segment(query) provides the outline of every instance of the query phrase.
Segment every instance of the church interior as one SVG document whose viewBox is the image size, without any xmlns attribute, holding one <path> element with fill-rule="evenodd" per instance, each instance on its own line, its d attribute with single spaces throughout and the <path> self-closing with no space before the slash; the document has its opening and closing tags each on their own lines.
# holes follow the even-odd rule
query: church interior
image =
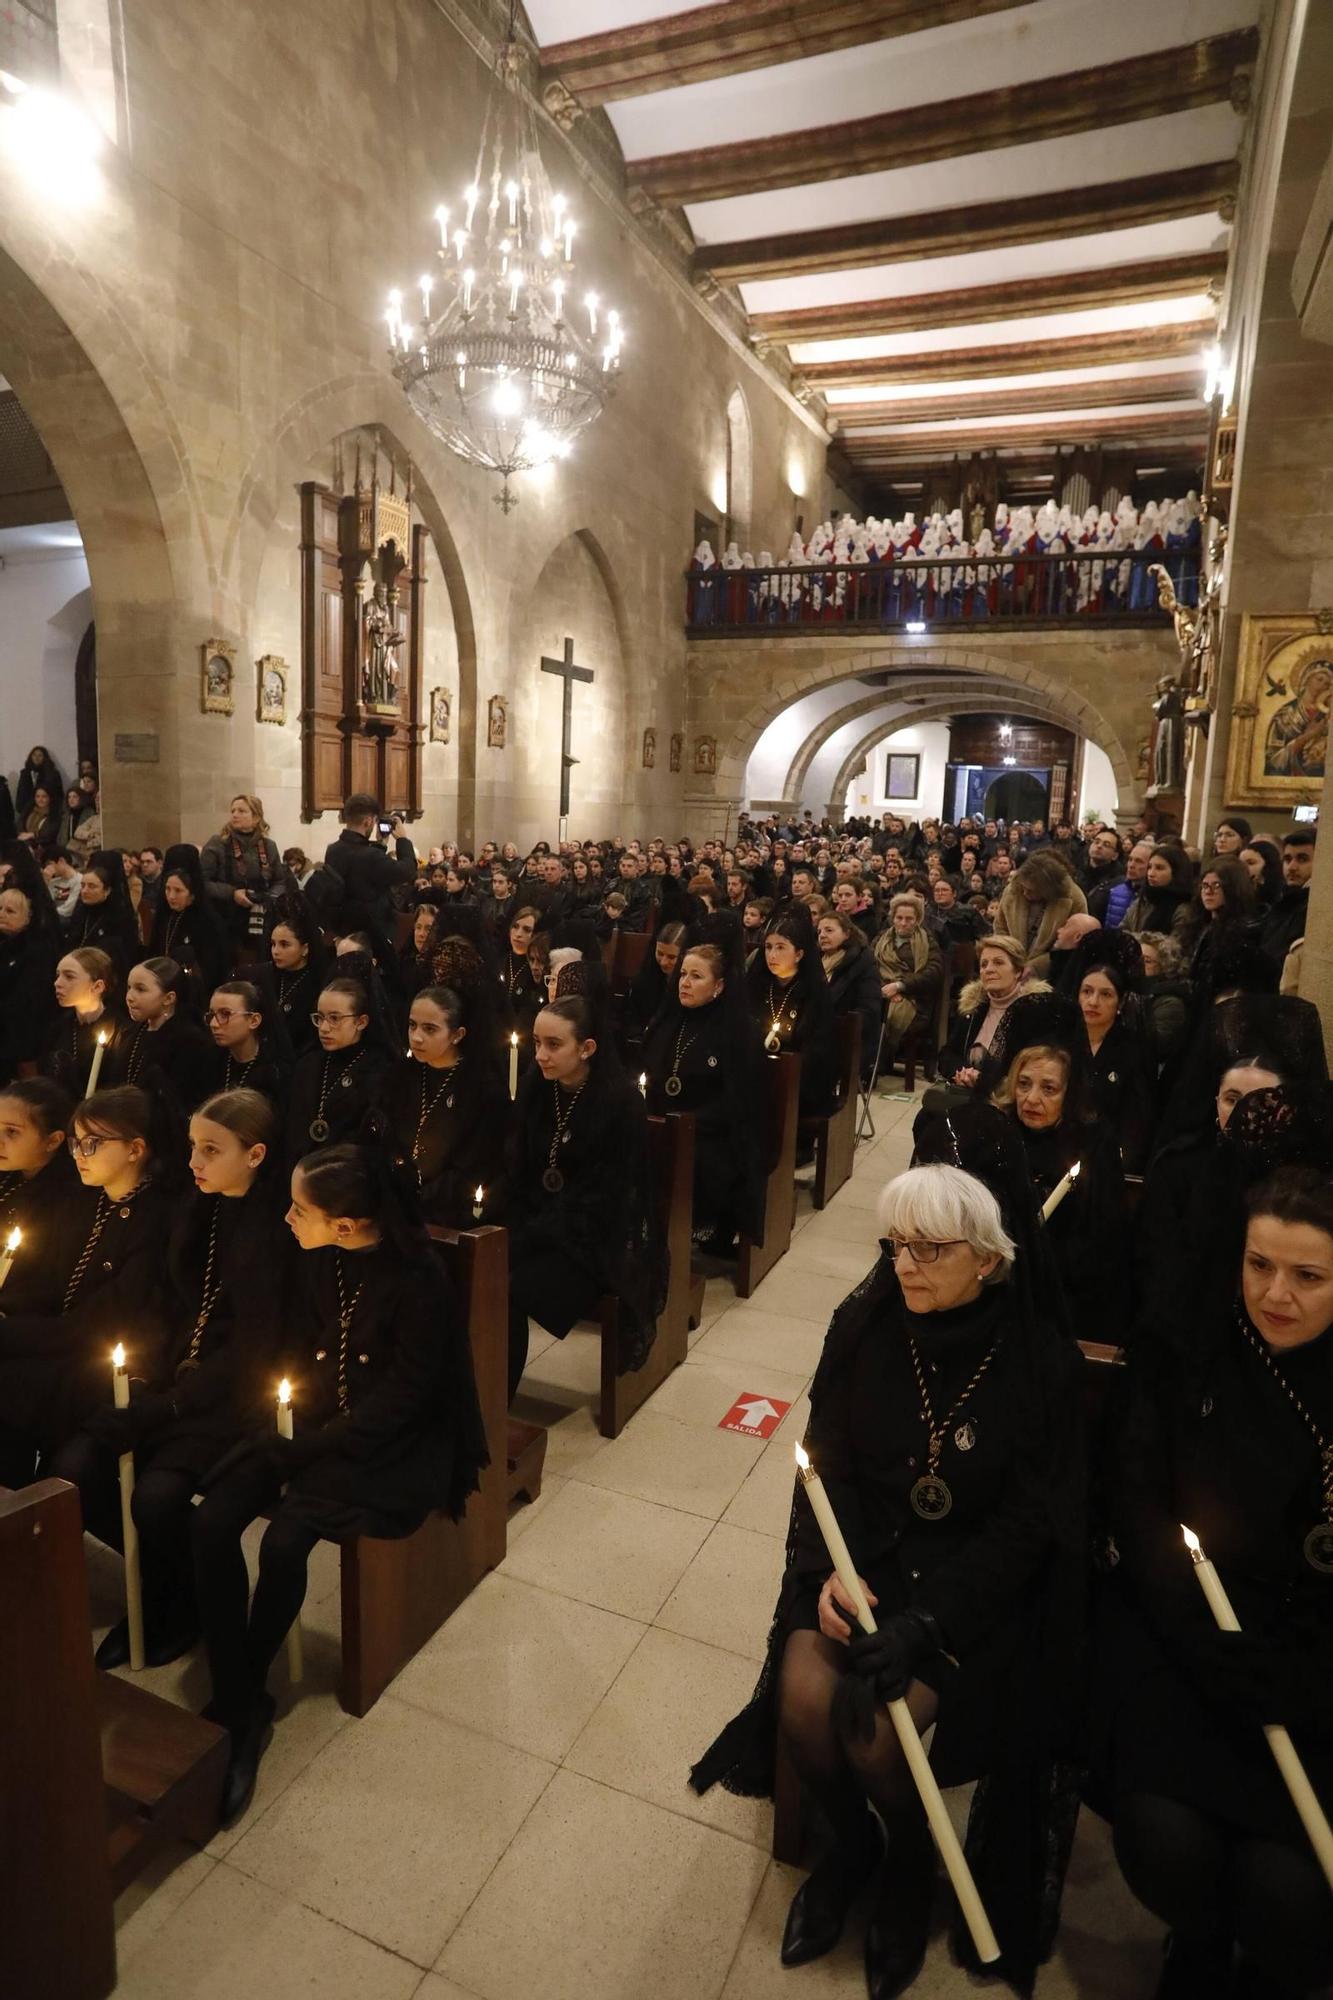
<svg viewBox="0 0 1333 2000">
<path fill-rule="evenodd" d="M 30 1197 L 6 1107 L 34 1117 L 69 1174 L 64 1204 L 103 1188 L 47 1291 L 0 1250 L 0 1995 L 6 2000 L 755 2000 L 996 1990 L 1045 2000 L 1294 2000 L 1333 1993 L 1333 1734 L 1290 1724 L 1319 1799 L 1300 1818 L 1250 1731 L 1315 1893 L 1289 1915 L 1309 1950 L 1265 1961 L 1144 1891 L 1109 1792 L 1080 1779 L 1057 1864 L 1058 1924 L 1020 1949 L 984 1850 L 989 1765 L 954 1779 L 946 1694 L 888 1700 L 902 1755 L 936 1728 L 935 1909 L 908 1943 L 838 1920 L 818 1947 L 794 1944 L 794 1902 L 823 1838 L 847 1860 L 809 1745 L 779 1750 L 774 1799 L 690 1771 L 774 1671 L 813 1499 L 793 1510 L 794 1454 L 842 1391 L 823 1385 L 846 1309 L 896 1256 L 925 1283 L 973 1234 L 941 1235 L 897 1187 L 933 1157 L 920 1119 L 1002 1084 L 1003 1007 L 1082 1009 L 1114 1200 L 1088 1205 L 1060 1291 L 1090 1382 L 1089 1454 L 1115 1430 L 1157 1298 L 1197 1300 L 1261 1222 L 1315 1237 L 1333 1324 L 1333 1218 L 1243 1203 L 1217 1083 L 1296 1094 L 1264 1128 L 1285 1171 L 1330 1183 L 1333 842 L 1317 840 L 1333 672 L 1333 5 L 1328 0 L 0 0 L 0 1232 L 74 1227 Z M 352 1152 L 404 1110 L 400 1153 L 419 1161 L 433 1104 L 417 1008 L 486 966 L 497 1161 L 430 1220 L 486 1445 L 455 1517 L 437 1494 L 408 1522 L 382 1510 L 300 1515 L 305 1459 L 272 1478 L 237 1528 L 258 1618 L 265 1566 L 300 1550 L 296 1622 L 276 1625 L 262 1730 L 223 1701 L 202 1588 L 189 1645 L 144 1665 L 132 1493 L 139 1436 L 105 1459 L 107 1536 L 58 1435 L 16 1418 L 38 1366 L 23 1328 L 72 1325 L 105 1215 L 134 1195 L 89 1179 L 106 1018 L 111 1098 L 144 1096 L 137 1024 L 184 1016 L 202 1045 L 176 1139 L 192 1151 L 198 1116 L 281 1082 L 246 1143 L 293 1169 L 291 1233 L 337 1267 L 335 1427 L 354 1414 L 344 1270 L 369 1238 L 312 1235 L 310 1147 Z M 601 1248 L 630 1186 L 665 1259 L 654 1335 L 609 1280 L 543 1319 L 516 1145 L 553 1202 L 602 991 L 621 1069 L 598 1152 Z M 689 961 L 717 1009 L 745 977 L 760 1095 L 691 1098 Z M 1112 1007 L 1181 1023 L 1149 1059 L 1145 1129 L 1133 1133 L 1079 981 L 1105 968 Z M 787 937 L 807 974 L 822 960 L 842 1023 L 827 1098 L 783 1038 L 796 1033 L 769 987 Z M 750 1123 L 760 1221 L 702 1226 L 703 1136 Z M 1298 1377 L 1325 1522 L 1333 1530 L 1333 1355 Z M 216 1537 L 231 1456 L 188 1469 L 177 1556 Z M 933 1412 L 911 1335 L 930 1476 L 972 1450 L 968 1425 Z M 335 1023 L 387 1041 L 336 1119 Z M 122 963 L 82 890 L 108 851 L 105 908 L 132 892 L 134 940 Z M 397 854 L 393 901 L 364 896 L 329 854 Z M 969 1926 L 966 1868 L 1004 1911 L 997 1972 Z M 218 1297 L 216 1198 L 186 1376 Z M 1090 1695 L 1079 1744 L 1096 1768 L 1120 1710 Z M 307 974 L 290 1048 L 258 1018 Z M 1310 1599 L 1311 1658 L 1333 1667 L 1333 1598 Z M 567 1072 L 537 1025 L 573 990 Z M 127 1289 L 94 1357 L 148 1322 Z M 850 957 L 875 968 L 866 1003 L 839 996 Z M 1090 1479 L 1086 1549 L 1116 1547 Z M 1210 1069 L 1222 1009 L 1256 1001 Z M 869 1817 L 894 1849 L 893 1812 L 866 1776 Z M 1038 882 L 1054 841 L 1075 902 Z M 175 1283 L 178 1221 L 164 1212 L 158 1251 Z"/>
</svg>

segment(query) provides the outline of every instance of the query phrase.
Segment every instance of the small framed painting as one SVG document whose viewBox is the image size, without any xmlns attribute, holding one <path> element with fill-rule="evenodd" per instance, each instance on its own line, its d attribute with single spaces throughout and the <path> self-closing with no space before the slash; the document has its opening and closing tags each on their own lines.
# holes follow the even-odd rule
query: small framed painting
<svg viewBox="0 0 1333 2000">
<path fill-rule="evenodd" d="M 269 655 L 261 658 L 256 662 L 257 682 L 257 720 L 261 723 L 285 725 L 287 717 L 287 695 L 288 669 L 282 657 Z"/>
<path fill-rule="evenodd" d="M 913 801 L 919 796 L 920 767 L 920 753 L 887 753 L 884 797 L 889 800 Z"/>
<path fill-rule="evenodd" d="M 230 716 L 234 712 L 235 647 L 225 640 L 211 638 L 201 646 L 201 706 L 204 713 Z"/>
</svg>

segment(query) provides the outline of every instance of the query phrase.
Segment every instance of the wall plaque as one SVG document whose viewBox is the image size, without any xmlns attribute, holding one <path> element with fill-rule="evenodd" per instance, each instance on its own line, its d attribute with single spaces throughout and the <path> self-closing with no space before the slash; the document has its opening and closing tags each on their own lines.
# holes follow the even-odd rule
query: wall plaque
<svg viewBox="0 0 1333 2000">
<path fill-rule="evenodd" d="M 153 732 L 114 734 L 114 762 L 155 764 L 160 761 L 159 735 Z"/>
</svg>

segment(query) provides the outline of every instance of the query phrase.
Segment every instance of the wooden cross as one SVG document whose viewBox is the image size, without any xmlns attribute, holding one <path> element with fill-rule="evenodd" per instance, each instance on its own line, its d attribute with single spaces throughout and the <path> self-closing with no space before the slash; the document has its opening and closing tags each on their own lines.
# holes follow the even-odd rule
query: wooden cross
<svg viewBox="0 0 1333 2000">
<path fill-rule="evenodd" d="M 579 761 L 571 755 L 572 685 L 574 679 L 591 684 L 595 679 L 594 671 L 574 664 L 574 643 L 571 637 L 565 637 L 563 659 L 556 660 L 543 656 L 540 663 L 542 671 L 560 676 L 562 680 L 562 730 L 559 816 L 560 820 L 559 839 L 566 839 L 570 800 L 570 770 Z"/>
</svg>

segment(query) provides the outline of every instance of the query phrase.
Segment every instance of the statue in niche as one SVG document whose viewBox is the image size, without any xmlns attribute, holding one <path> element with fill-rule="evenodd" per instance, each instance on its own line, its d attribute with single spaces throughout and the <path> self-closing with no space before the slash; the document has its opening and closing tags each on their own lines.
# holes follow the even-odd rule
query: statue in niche
<svg viewBox="0 0 1333 2000">
<path fill-rule="evenodd" d="M 655 767 L 656 749 L 656 731 L 650 727 L 644 730 L 642 750 L 642 762 L 643 768 L 651 770 Z"/>
<path fill-rule="evenodd" d="M 1153 709 L 1156 721 L 1152 739 L 1150 793 L 1177 791 L 1183 782 L 1183 734 L 1184 698 L 1180 683 L 1173 674 L 1159 678 Z"/>
<path fill-rule="evenodd" d="M 670 738 L 669 753 L 669 767 L 671 772 L 679 773 L 682 767 L 683 739 L 682 734 L 672 734 Z"/>
<path fill-rule="evenodd" d="M 450 741 L 451 701 L 449 692 L 444 686 L 431 689 L 430 700 L 430 741 L 446 744 Z"/>
<path fill-rule="evenodd" d="M 716 740 L 710 736 L 703 736 L 696 739 L 694 751 L 694 772 L 700 775 L 714 775 L 716 770 Z"/>
<path fill-rule="evenodd" d="M 502 750 L 506 747 L 507 735 L 507 701 L 504 696 L 496 695 L 490 698 L 488 705 L 488 746 Z"/>
<path fill-rule="evenodd" d="M 365 614 L 365 639 L 362 695 L 367 707 L 397 711 L 401 674 L 396 649 L 403 645 L 406 635 L 397 627 L 394 608 L 389 605 L 387 588 L 382 581 L 376 581 Z"/>
</svg>

